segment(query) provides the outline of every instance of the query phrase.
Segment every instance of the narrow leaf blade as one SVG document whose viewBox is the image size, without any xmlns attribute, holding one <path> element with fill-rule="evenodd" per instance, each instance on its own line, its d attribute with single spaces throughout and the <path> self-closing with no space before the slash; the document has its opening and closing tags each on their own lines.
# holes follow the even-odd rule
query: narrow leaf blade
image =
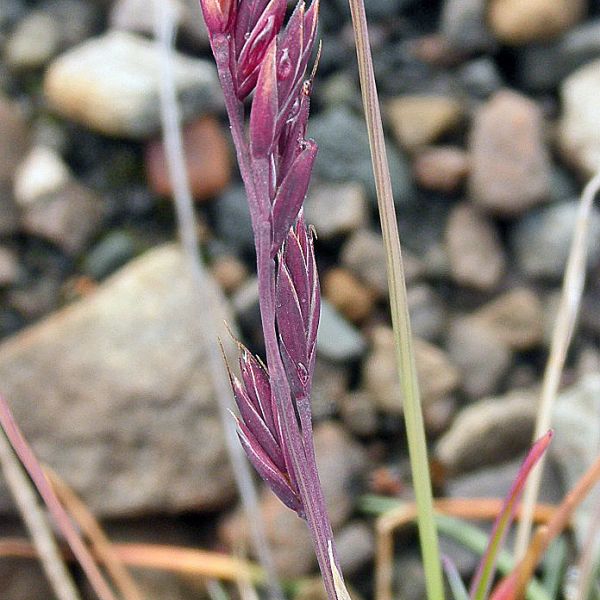
<svg viewBox="0 0 600 600">
<path fill-rule="evenodd" d="M 516 507 L 528 477 L 531 471 L 543 455 L 548 447 L 553 436 L 553 431 L 549 430 L 546 434 L 536 441 L 525 459 L 505 500 L 503 507 L 494 524 L 486 551 L 482 558 L 471 586 L 471 597 L 475 600 L 484 600 L 488 593 L 494 576 L 497 557 L 513 519 Z"/>
</svg>

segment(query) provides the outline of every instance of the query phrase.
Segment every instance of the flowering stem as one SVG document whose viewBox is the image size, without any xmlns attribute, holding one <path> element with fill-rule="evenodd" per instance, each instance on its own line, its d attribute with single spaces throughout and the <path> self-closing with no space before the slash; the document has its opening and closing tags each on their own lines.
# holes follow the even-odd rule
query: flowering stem
<svg viewBox="0 0 600 600">
<path fill-rule="evenodd" d="M 244 114 L 242 102 L 237 98 L 230 70 L 230 45 L 227 35 L 215 35 L 212 39 L 213 51 L 221 84 L 224 92 L 226 109 L 229 119 L 241 175 L 248 195 L 248 201 L 255 240 L 260 310 L 264 336 L 266 356 L 271 386 L 282 422 L 284 439 L 289 450 L 303 508 L 328 596 L 332 600 L 337 599 L 329 556 L 330 546 L 337 566 L 337 561 L 333 536 L 318 475 L 312 443 L 312 436 L 303 437 L 292 400 L 290 388 L 280 353 L 275 323 L 275 296 L 276 264 L 271 254 L 271 223 L 269 213 L 270 202 L 268 186 L 269 178 L 267 161 L 252 160 L 244 131 Z"/>
</svg>

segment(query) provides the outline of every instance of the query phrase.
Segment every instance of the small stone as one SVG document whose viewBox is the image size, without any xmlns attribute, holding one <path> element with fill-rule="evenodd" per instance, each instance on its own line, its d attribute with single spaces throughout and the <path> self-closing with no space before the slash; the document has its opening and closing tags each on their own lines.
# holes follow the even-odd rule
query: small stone
<svg viewBox="0 0 600 600">
<path fill-rule="evenodd" d="M 0 93 L 0 188 L 3 186 L 12 182 L 15 170 L 21 162 L 26 154 L 29 146 L 29 134 L 27 125 L 24 116 L 18 106 Z"/>
<path fill-rule="evenodd" d="M 31 11 L 11 33 L 6 42 L 4 50 L 4 57 L 7 64 L 13 71 L 24 71 L 38 69 L 44 67 L 59 50 L 61 41 L 59 25 L 52 16 L 42 11 Z"/>
<path fill-rule="evenodd" d="M 532 278 L 545 278 L 556 281 L 563 277 L 566 266 L 579 211 L 579 201 L 570 201 L 552 205 L 531 212 L 519 221 L 512 230 L 509 239 L 519 267 L 524 274 Z M 600 211 L 593 206 L 588 223 L 587 261 L 588 269 L 600 261 Z"/>
<path fill-rule="evenodd" d="M 382 236 L 371 230 L 361 229 L 350 236 L 342 248 L 341 255 L 341 264 L 348 269 L 382 298 L 388 297 L 388 286 L 386 266 L 386 256 Z M 412 283 L 420 277 L 423 271 L 423 264 L 416 258 L 404 250 L 403 257 L 406 284 Z"/>
<path fill-rule="evenodd" d="M 161 66 L 159 50 L 153 42 L 126 32 L 112 31 L 100 37 L 91 39 L 59 56 L 50 65 L 45 75 L 44 90 L 52 109 L 61 115 L 106 135 L 136 139 L 145 139 L 157 133 L 160 127 L 160 88 Z M 188 58 L 177 54 L 172 57 L 175 83 L 183 121 L 215 110 L 221 103 L 220 89 L 214 67 L 206 60 Z"/>
<path fill-rule="evenodd" d="M 248 332 L 251 337 L 257 336 L 258 341 L 262 336 L 262 330 L 259 303 L 258 280 L 256 276 L 251 276 L 237 289 L 231 300 L 237 320 L 241 325 L 244 331 Z"/>
<path fill-rule="evenodd" d="M 450 473 L 460 473 L 499 463 L 514 458 L 529 448 L 531 442 L 537 409 L 537 394 L 529 391 L 520 390 L 511 392 L 505 396 L 481 400 L 461 410 L 450 428 L 436 444 L 435 454 L 438 459 Z"/>
<path fill-rule="evenodd" d="M 328 182 L 346 183 L 352 181 L 361 183 L 367 191 L 369 198 L 374 201 L 376 194 L 366 128 L 364 121 L 346 108 L 339 106 L 332 109 L 311 119 L 309 123 L 309 135 L 318 141 L 319 151 L 315 164 L 315 174 Z M 388 143 L 387 152 L 390 169 L 395 203 L 397 207 L 405 206 L 413 201 L 415 192 L 408 162 Z"/>
<path fill-rule="evenodd" d="M 103 21 L 102 10 L 98 4 L 94 3 L 80 2 L 80 0 L 47 0 L 40 3 L 40 8 L 55 21 L 58 27 L 60 35 L 61 49 L 68 48 L 82 42 L 92 36 Z"/>
<path fill-rule="evenodd" d="M 240 185 L 233 185 L 228 188 L 214 204 L 215 232 L 218 238 L 223 241 L 226 245 L 238 254 L 252 253 L 254 249 L 254 237 L 245 189 Z"/>
<path fill-rule="evenodd" d="M 330 418 L 336 413 L 348 386 L 348 375 L 344 366 L 330 362 L 320 356 L 317 356 L 313 378 L 311 394 L 311 400 L 313 420 L 315 422 Z"/>
<path fill-rule="evenodd" d="M 366 343 L 361 333 L 344 318 L 326 299 L 322 299 L 320 320 L 317 341 L 317 350 L 323 357 L 335 362 L 344 362 L 360 358 L 366 349 Z"/>
<path fill-rule="evenodd" d="M 426 284 L 417 284 L 408 288 L 407 293 L 407 297 L 409 312 L 411 323 L 411 331 L 414 336 L 429 341 L 433 341 L 440 337 L 445 327 L 445 321 L 446 317 L 444 304 L 440 296 L 436 293 L 432 287 Z"/>
<path fill-rule="evenodd" d="M 345 524 L 351 515 L 360 492 L 362 481 L 366 474 L 368 463 L 366 453 L 360 444 L 353 440 L 340 425 L 332 421 L 326 421 L 315 427 L 314 434 L 315 451 L 317 459 L 317 466 L 332 526 L 335 530 Z"/>
<path fill-rule="evenodd" d="M 46 195 L 27 207 L 22 218 L 23 228 L 27 233 L 40 237 L 58 245 L 65 252 L 72 255 L 78 255 L 85 247 L 98 230 L 101 224 L 104 211 L 101 201 L 92 191 L 75 181 L 71 181 L 57 191 Z"/>
<path fill-rule="evenodd" d="M 519 0 L 491 0 L 487 8 L 488 20 L 491 29 L 498 40 L 509 45 L 519 45 L 551 39 L 566 31 L 581 19 L 584 15 L 587 3 L 583 0 L 530 0 L 524 3 Z"/>
<path fill-rule="evenodd" d="M 542 304 L 538 296 L 531 290 L 524 288 L 516 288 L 500 296 L 473 313 L 472 318 L 484 327 L 488 328 L 500 340 L 513 350 L 521 351 L 528 350 L 537 346 L 543 341 L 544 331 L 544 313 Z"/>
<path fill-rule="evenodd" d="M 451 277 L 457 284 L 483 291 L 490 291 L 497 287 L 504 273 L 506 262 L 499 234 L 492 221 L 482 214 L 472 205 L 465 202 L 455 206 L 452 210 L 446 225 L 446 247 L 449 260 Z"/>
<path fill-rule="evenodd" d="M 228 142 L 224 135 L 220 125 L 214 117 L 206 116 L 184 126 L 182 134 L 187 177 L 193 197 L 197 200 L 204 200 L 219 195 L 229 184 L 231 173 L 231 163 Z M 145 160 L 147 176 L 151 187 L 157 195 L 168 196 L 173 196 L 173 187 L 166 163 L 165 150 L 162 140 L 148 142 L 145 154 Z"/>
<path fill-rule="evenodd" d="M 355 323 L 363 321 L 369 316 L 373 309 L 374 305 L 374 294 L 351 274 L 347 270 L 340 268 L 334 268 L 327 271 L 322 278 L 322 287 L 324 296 L 330 301 L 332 305 L 351 321 Z"/>
<path fill-rule="evenodd" d="M 83 262 L 83 271 L 95 280 L 99 280 L 103 279 L 124 265 L 136 255 L 137 251 L 137 244 L 132 235 L 125 231 L 115 230 L 109 233 L 90 250 L 86 255 Z"/>
<path fill-rule="evenodd" d="M 441 33 L 447 40 L 450 46 L 456 50 L 467 53 L 486 52 L 493 50 L 496 45 L 494 38 L 488 28 L 486 21 L 486 0 L 446 0 L 443 5 L 440 27 Z"/>
<path fill-rule="evenodd" d="M 71 173 L 60 155 L 50 148 L 36 145 L 17 168 L 14 179 L 14 193 L 15 199 L 21 206 L 25 208 L 44 196 L 58 192 L 66 186 L 71 179 Z"/>
<path fill-rule="evenodd" d="M 559 468 L 561 476 L 567 490 L 571 490 L 589 467 L 597 460 L 600 443 L 600 376 L 596 373 L 584 377 L 575 385 L 560 394 L 553 409 L 552 424 L 555 435 L 549 451 Z M 577 542 L 580 550 L 589 537 L 589 532 L 600 501 L 600 492 L 597 485 L 577 509 L 575 516 L 575 530 Z"/>
<path fill-rule="evenodd" d="M 17 257 L 13 251 L 5 247 L 0 247 L 0 287 L 5 287 L 14 284 L 17 280 L 19 272 L 19 265 Z"/>
<path fill-rule="evenodd" d="M 109 16 L 109 23 L 111 28 L 133 32 L 153 37 L 155 32 L 154 17 L 152 10 L 147 10 L 148 6 L 145 0 L 117 0 L 112 6 Z M 196 47 L 206 49 L 209 45 L 208 33 L 200 10 L 195 0 L 164 0 L 168 11 L 173 15 L 174 25 L 181 34 L 185 37 L 186 41 L 191 40 Z"/>
<path fill-rule="evenodd" d="M 366 390 L 370 393 L 377 407 L 384 412 L 390 414 L 401 415 L 403 411 L 402 393 L 398 377 L 396 354 L 393 331 L 387 327 L 379 326 L 372 331 L 373 347 L 365 362 L 363 370 L 364 385 Z M 415 339 L 413 343 L 417 373 L 420 388 L 422 405 L 426 405 L 444 397 L 453 391 L 460 382 L 459 373 L 442 350 L 423 340 Z"/>
<path fill-rule="evenodd" d="M 550 159 L 544 143 L 542 114 L 540 108 L 532 101 L 514 92 L 504 90 L 497 93 L 476 112 L 470 137 L 471 167 L 469 182 L 470 193 L 474 202 L 484 210 L 505 217 L 515 216 L 548 199 L 550 192 Z"/>
<path fill-rule="evenodd" d="M 117 517 L 220 509 L 235 496 L 235 485 L 227 457 L 208 357 L 215 340 L 207 338 L 198 311 L 198 295 L 181 253 L 173 244 L 149 251 L 106 281 L 93 293 L 0 344 L 0 376 L 5 396 L 9 398 L 16 418 L 40 459 L 54 468 L 78 492 L 97 515 Z M 219 299 L 214 323 L 231 322 L 231 313 L 225 300 Z M 235 346 L 226 336 L 221 337 L 230 358 L 235 355 Z M 0 494 L 0 512 L 6 509 L 8 492 L 4 486 Z M 206 283 L 209 293 L 219 294 L 216 284 L 209 278 Z M 43 402 L 31 402 L 31 398 L 43 398 Z"/>
<path fill-rule="evenodd" d="M 493 94 L 500 90 L 504 84 L 503 79 L 494 60 L 489 56 L 483 56 L 469 61 L 462 65 L 457 72 L 460 82 L 467 93 L 478 98 L 486 99 Z"/>
<path fill-rule="evenodd" d="M 561 88 L 561 94 L 563 113 L 559 128 L 559 145 L 566 162 L 572 164 L 586 177 L 590 177 L 600 169 L 600 108 L 597 102 L 600 92 L 600 60 L 594 60 L 576 71 L 563 82 Z"/>
<path fill-rule="evenodd" d="M 360 436 L 370 436 L 376 434 L 378 427 L 378 418 L 375 409 L 375 404 L 369 393 L 363 390 L 352 391 L 347 393 L 340 399 L 340 414 L 346 428 L 355 435 Z"/>
<path fill-rule="evenodd" d="M 336 543 L 340 565 L 340 569 L 345 576 L 351 577 L 360 571 L 365 565 L 373 560 L 375 547 L 375 540 L 372 528 L 362 521 L 352 521 L 337 533 L 336 538 Z"/>
<path fill-rule="evenodd" d="M 435 142 L 442 136 L 456 129 L 462 118 L 462 106 L 458 101 L 452 98 L 441 96 L 403 96 L 390 100 L 387 105 L 388 116 L 393 130 L 400 145 L 411 152 Z"/>
<path fill-rule="evenodd" d="M 426 432 L 429 436 L 436 437 L 447 430 L 455 415 L 457 407 L 457 403 L 455 397 L 448 396 L 439 399 L 427 405 L 423 411 L 423 416 Z"/>
<path fill-rule="evenodd" d="M 447 343 L 447 348 L 450 359 L 461 372 L 461 388 L 470 399 L 477 400 L 494 392 L 511 365 L 513 354 L 509 347 L 489 328 L 470 317 L 462 317 L 453 320 L 450 324 Z"/>
<path fill-rule="evenodd" d="M 322 185 L 316 185 L 311 189 L 304 205 L 304 210 L 306 221 L 315 227 L 319 239 L 328 240 L 340 235 L 348 234 L 368 225 L 368 207 L 364 187 L 359 183 L 349 183 Z"/>
<path fill-rule="evenodd" d="M 212 264 L 211 269 L 213 275 L 223 291 L 227 294 L 231 294 L 241 287 L 248 276 L 248 271 L 245 265 L 235 256 L 231 254 L 225 254 L 217 257 Z"/>
<path fill-rule="evenodd" d="M 426 148 L 417 154 L 413 163 L 413 170 L 416 182 L 425 189 L 447 193 L 455 192 L 460 188 L 469 172 L 469 158 L 467 153 L 460 148 L 451 146 Z"/>
</svg>

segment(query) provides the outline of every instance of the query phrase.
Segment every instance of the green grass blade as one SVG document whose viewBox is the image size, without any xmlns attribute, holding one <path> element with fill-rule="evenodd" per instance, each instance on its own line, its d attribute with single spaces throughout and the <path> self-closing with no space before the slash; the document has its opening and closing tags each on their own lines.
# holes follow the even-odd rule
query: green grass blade
<svg viewBox="0 0 600 600">
<path fill-rule="evenodd" d="M 349 0 L 355 36 L 362 95 L 373 165 L 383 237 L 386 250 L 390 304 L 397 356 L 414 489 L 418 512 L 418 522 L 421 550 L 426 578 L 427 599 L 432 600 L 443 600 L 444 590 L 438 540 L 433 510 L 432 492 L 428 461 L 426 440 L 414 359 L 403 265 L 384 137 L 368 36 L 364 0 Z"/>
</svg>

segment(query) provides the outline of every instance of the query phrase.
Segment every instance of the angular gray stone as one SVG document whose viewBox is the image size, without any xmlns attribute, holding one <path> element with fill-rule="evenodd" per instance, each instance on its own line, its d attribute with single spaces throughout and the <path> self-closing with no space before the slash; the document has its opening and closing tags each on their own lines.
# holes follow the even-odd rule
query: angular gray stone
<svg viewBox="0 0 600 600">
<path fill-rule="evenodd" d="M 325 240 L 330 239 L 336 236 L 350 233 L 368 225 L 368 205 L 364 189 L 362 185 L 350 182 L 345 184 L 315 185 L 310 191 L 304 206 L 306 222 L 314 225 L 319 238 Z"/>
<path fill-rule="evenodd" d="M 208 358 L 209 345 L 217 342 L 207 338 L 198 311 L 198 299 L 179 249 L 170 245 L 151 250 L 107 280 L 94 294 L 54 314 L 0 345 L 0 378 L 3 392 L 24 432 L 42 461 L 50 465 L 75 489 L 98 515 L 111 517 L 219 508 L 234 495 L 235 489 L 225 450 Z M 220 314 L 207 316 L 219 324 L 230 317 L 226 302 L 210 279 L 206 286 L 218 300 Z M 10 507 L 4 487 L 0 493 L 0 510 L 5 513 Z"/>
<path fill-rule="evenodd" d="M 103 204 L 98 196 L 90 190 L 77 182 L 71 181 L 61 189 L 45 196 L 28 205 L 22 216 L 23 228 L 28 233 L 42 238 L 56 244 L 68 254 L 77 255 L 82 251 L 100 227 L 104 210 Z"/>
<path fill-rule="evenodd" d="M 388 287 L 385 250 L 381 234 L 369 229 L 362 229 L 352 234 L 342 247 L 341 264 L 347 268 L 381 297 L 388 297 Z M 422 273 L 424 267 L 416 257 L 404 251 L 403 258 L 406 284 L 414 283 Z"/>
<path fill-rule="evenodd" d="M 446 226 L 446 245 L 452 278 L 457 284 L 485 291 L 492 290 L 497 286 L 505 270 L 505 258 L 499 233 L 492 221 L 478 211 L 475 207 L 468 203 L 461 203 L 453 208 Z"/>
<path fill-rule="evenodd" d="M 371 200 L 376 199 L 376 193 L 372 170 L 366 127 L 363 120 L 344 107 L 336 107 L 310 120 L 309 133 L 319 144 L 319 152 L 315 165 L 315 174 L 330 182 L 345 182 L 354 181 L 363 184 Z M 387 144 L 387 154 L 390 167 L 395 204 L 399 207 L 410 203 L 416 196 L 408 163 L 395 148 Z"/>
<path fill-rule="evenodd" d="M 460 412 L 450 428 L 438 441 L 435 448 L 435 455 L 450 473 L 460 473 L 499 463 L 514 458 L 527 449 L 531 443 L 537 406 L 537 394 L 527 390 L 516 390 L 502 397 L 487 398 L 470 405 Z"/>
<path fill-rule="evenodd" d="M 398 373 L 394 338 L 392 328 L 379 326 L 372 331 L 373 347 L 363 365 L 364 387 L 371 395 L 378 409 L 388 414 L 401 415 L 403 411 L 403 402 Z M 445 397 L 458 386 L 460 379 L 459 372 L 441 349 L 421 339 L 414 339 L 413 346 L 422 404 L 427 405 Z"/>
<path fill-rule="evenodd" d="M 576 201 L 568 201 L 542 208 L 527 215 L 517 223 L 511 232 L 509 240 L 521 271 L 530 278 L 545 278 L 553 280 L 561 280 L 564 275 L 580 204 Z M 587 266 L 591 267 L 600 261 L 600 211 L 593 206 L 589 221 Z"/>
<path fill-rule="evenodd" d="M 326 300 L 322 298 L 321 305 L 321 313 L 317 341 L 317 350 L 323 357 L 335 362 L 342 362 L 359 358 L 364 352 L 366 348 L 366 343 L 360 331 L 352 325 Z"/>
<path fill-rule="evenodd" d="M 498 340 L 514 350 L 527 350 L 537 346 L 543 341 L 544 329 L 544 316 L 542 303 L 537 295 L 532 290 L 525 288 L 514 288 L 485 305 L 472 314 L 471 318 L 483 327 L 488 329 Z"/>
<path fill-rule="evenodd" d="M 453 48 L 460 51 L 470 53 L 493 50 L 497 44 L 486 23 L 486 0 L 445 0 L 440 25 L 441 32 Z"/>
<path fill-rule="evenodd" d="M 450 359 L 460 369 L 462 381 L 462 390 L 472 399 L 477 400 L 494 392 L 498 384 L 512 363 L 513 353 L 505 342 L 497 337 L 490 328 L 483 326 L 474 319 L 467 317 L 453 319 L 450 325 L 448 334 L 447 347 Z"/>
<path fill-rule="evenodd" d="M 64 117 L 78 122 L 106 135 L 136 139 L 145 139 L 157 133 L 160 127 L 160 107 L 159 96 L 161 72 L 159 51 L 154 43 L 139 36 L 121 31 L 112 31 L 100 37 L 91 39 L 61 55 L 51 63 L 45 75 L 44 86 L 46 96 L 52 109 Z M 208 61 L 175 54 L 173 68 L 176 88 L 183 120 L 217 109 L 222 105 L 222 97 L 214 66 Z"/>
</svg>

